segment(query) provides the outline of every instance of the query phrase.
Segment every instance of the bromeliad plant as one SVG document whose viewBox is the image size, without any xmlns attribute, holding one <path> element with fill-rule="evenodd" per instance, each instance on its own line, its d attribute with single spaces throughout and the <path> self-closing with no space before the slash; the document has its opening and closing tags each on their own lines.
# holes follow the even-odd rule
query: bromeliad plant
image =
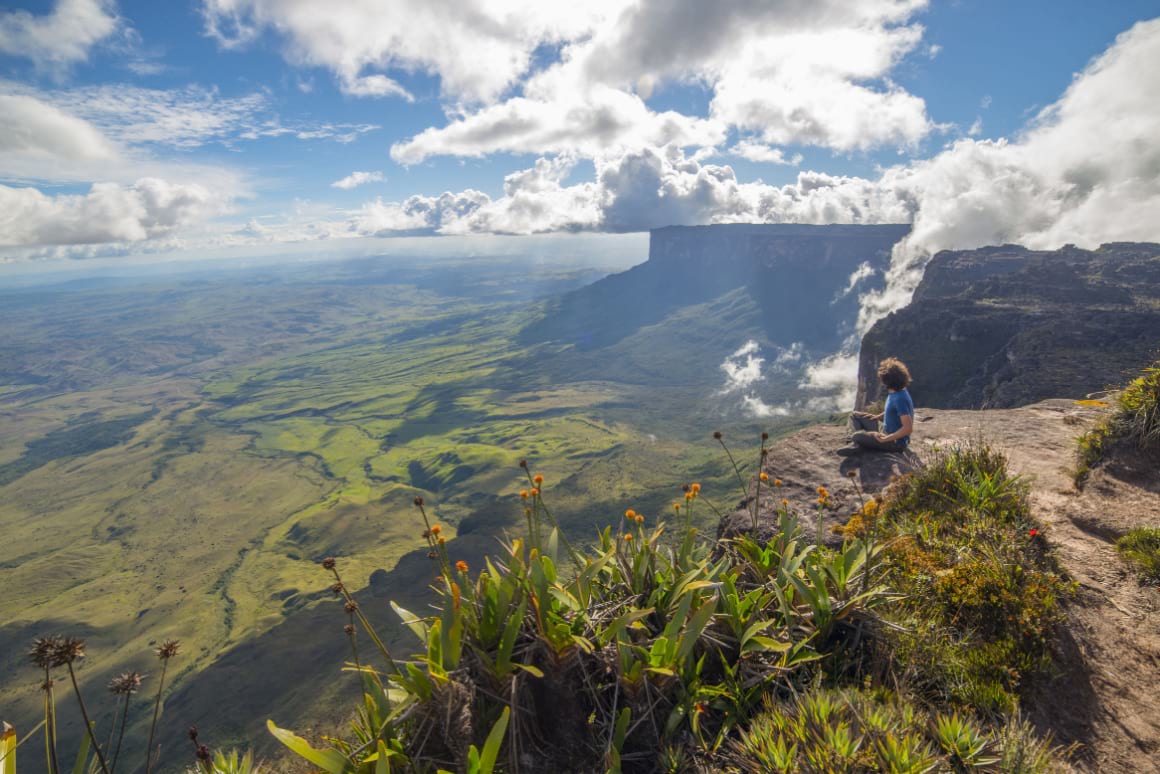
<svg viewBox="0 0 1160 774">
<path fill-rule="evenodd" d="M 423 646 L 416 655 L 404 659 L 391 652 L 347 591 L 333 560 L 325 560 L 351 617 L 348 634 L 358 625 L 376 646 L 382 663 L 371 667 L 353 648 L 349 669 L 362 677 L 364 703 L 349 740 L 332 740 L 322 749 L 270 723 L 271 732 L 292 750 L 330 774 L 444 770 L 479 772 L 529 770 L 654 770 L 659 763 L 680 769 L 682 756 L 715 752 L 758 709 L 767 694 L 787 693 L 808 683 L 818 662 L 857 639 L 861 626 L 890 595 L 876 580 L 880 549 L 864 538 L 852 537 L 836 552 L 803 540 L 795 515 L 787 505 L 778 510 L 779 530 L 768 543 L 746 535 L 719 550 L 700 540 L 687 515 L 702 488 L 696 483 L 685 487 L 685 520 L 669 540 L 670 524 L 629 510 L 583 551 L 566 542 L 544 500 L 544 479 L 527 473 L 529 488 L 520 493 L 527 521 L 526 535 L 511 540 L 476 573 L 447 555 L 437 524 L 426 523 L 430 551 L 441 567 L 434 616 L 420 616 L 394 605 L 397 614 Z"/>
</svg>

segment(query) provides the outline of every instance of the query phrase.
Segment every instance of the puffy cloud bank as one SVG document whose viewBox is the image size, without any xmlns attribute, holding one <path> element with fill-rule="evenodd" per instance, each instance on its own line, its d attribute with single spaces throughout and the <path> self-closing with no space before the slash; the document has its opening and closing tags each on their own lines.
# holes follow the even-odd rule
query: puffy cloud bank
<svg viewBox="0 0 1160 774">
<path fill-rule="evenodd" d="M 39 16 L 23 10 L 0 11 L 0 53 L 29 59 L 39 68 L 58 72 L 87 58 L 91 49 L 114 34 L 120 25 L 111 0 L 57 0 L 49 14 Z"/>
<path fill-rule="evenodd" d="M 566 154 L 541 158 L 533 168 L 507 176 L 503 196 L 494 199 L 476 190 L 413 198 L 401 203 L 372 202 L 351 217 L 350 226 L 356 233 L 385 235 L 396 231 L 457 234 L 478 232 L 533 233 L 564 230 L 635 231 L 665 225 L 739 222 L 862 223 L 913 222 L 913 233 L 895 249 L 886 288 L 869 299 L 859 320 L 859 331 L 908 299 L 929 256 L 941 249 L 966 249 L 995 243 L 1016 242 L 1049 249 L 1070 242 L 1088 246 L 1114 240 L 1160 240 L 1160 99 L 1160 19 L 1137 24 L 1079 73 L 1060 99 L 1033 118 L 1021 134 L 1011 139 L 958 139 L 930 158 L 889 167 L 874 179 L 802 171 L 794 182 L 781 186 L 739 181 L 731 165 L 716 163 L 713 148 L 690 153 L 674 144 L 594 154 L 595 180 L 566 184 L 577 156 Z M 464 125 L 453 123 L 440 141 L 455 137 Z"/>
<path fill-rule="evenodd" d="M 163 236 L 186 224 L 203 217 L 214 204 L 212 194 L 197 184 L 179 185 L 152 178 L 144 178 L 127 187 L 109 183 L 94 184 L 88 194 L 48 196 L 33 188 L 17 188 L 0 185 L 0 246 L 132 242 Z"/>
</svg>

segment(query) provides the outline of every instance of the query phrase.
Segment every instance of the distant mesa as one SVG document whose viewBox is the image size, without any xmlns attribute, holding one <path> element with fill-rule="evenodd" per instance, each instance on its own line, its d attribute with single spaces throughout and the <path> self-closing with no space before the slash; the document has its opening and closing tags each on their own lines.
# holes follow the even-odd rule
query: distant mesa
<svg viewBox="0 0 1160 774">
<path fill-rule="evenodd" d="M 720 382 L 718 366 L 727 355 L 751 339 L 763 348 L 801 348 L 804 361 L 837 352 L 854 331 L 860 295 L 882 286 L 893 246 L 909 232 L 909 225 L 872 225 L 725 224 L 721 225 L 657 228 L 650 233 L 649 260 L 626 271 L 612 275 L 549 302 L 544 317 L 521 331 L 523 345 L 551 343 L 569 348 L 568 362 L 538 363 L 559 378 L 614 378 L 644 384 L 673 379 L 674 353 L 684 368 L 680 379 L 705 386 Z M 796 394 L 796 376 L 785 375 L 785 385 L 765 385 L 783 399 Z M 859 272 L 853 287 L 850 277 Z"/>
<path fill-rule="evenodd" d="M 704 226 L 673 226 L 651 230 L 648 261 L 569 293 L 552 303 L 544 320 L 523 332 L 527 340 L 568 342 L 584 349 L 612 345 L 643 327 L 658 323 L 680 307 L 707 302 L 737 289 L 744 289 L 760 309 L 761 325 L 770 339 L 787 345 L 800 340 L 810 349 L 836 349 L 841 343 L 840 325 L 857 317 L 857 292 L 835 301 L 853 273 L 865 262 L 880 274 L 868 278 L 860 290 L 882 285 L 881 271 L 888 266 L 893 245 L 909 233 L 910 225 L 725 224 Z"/>
<path fill-rule="evenodd" d="M 1084 396 L 1128 379 L 1156 358 L 1160 345 L 1160 245 L 1148 243 L 1110 243 L 1090 251 L 1070 245 L 1056 251 L 1036 251 L 1013 245 L 937 253 L 929 264 L 910 304 L 876 323 L 862 340 L 857 405 L 864 406 L 880 397 L 874 368 L 882 357 L 893 355 L 913 364 L 915 383 L 912 391 L 920 405 L 936 408 L 1002 408 L 1019 406 L 1051 398 Z"/>
</svg>

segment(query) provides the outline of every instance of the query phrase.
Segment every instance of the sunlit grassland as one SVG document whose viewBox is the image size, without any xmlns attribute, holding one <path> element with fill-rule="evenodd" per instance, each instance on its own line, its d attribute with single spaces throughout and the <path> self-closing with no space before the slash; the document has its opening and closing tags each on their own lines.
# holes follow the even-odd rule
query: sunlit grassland
<svg viewBox="0 0 1160 774">
<path fill-rule="evenodd" d="M 495 537 L 521 521 L 522 458 L 548 479 L 550 504 L 570 530 L 589 532 L 618 518 L 627 503 L 651 514 L 669 510 L 682 482 L 697 480 L 724 506 L 736 498 L 735 481 L 708 435 L 722 418 L 706 405 L 716 364 L 707 357 L 675 357 L 672 380 L 631 379 L 633 357 L 657 362 L 661 341 L 674 341 L 672 333 L 649 331 L 635 356 L 632 341 L 621 342 L 616 368 L 603 375 L 592 359 L 562 348 L 520 346 L 514 335 L 536 317 L 531 303 L 485 303 L 402 286 L 301 286 L 274 284 L 88 290 L 49 304 L 0 313 L 0 320 L 12 334 L 1 348 L 10 371 L 28 382 L 4 385 L 0 397 L 0 465 L 23 461 L 29 470 L 0 488 L 0 685 L 6 717 L 32 718 L 38 702 L 36 675 L 20 662 L 30 637 L 64 630 L 88 637 L 91 656 L 82 675 L 96 688 L 114 672 L 141 667 L 151 643 L 170 636 L 184 641 L 183 669 L 173 678 L 178 690 L 239 644 L 252 641 L 328 596 L 316 562 L 326 555 L 341 556 L 352 590 L 424 545 L 413 497 L 422 495 L 453 541 L 458 532 Z M 81 455 L 43 443 L 41 457 L 29 461 L 29 450 L 51 433 L 135 416 L 124 442 Z M 709 530 L 716 518 L 703 508 L 696 519 Z M 267 682 L 249 688 L 275 695 L 279 685 Z M 201 706 L 208 711 L 220 698 L 206 695 Z"/>
</svg>

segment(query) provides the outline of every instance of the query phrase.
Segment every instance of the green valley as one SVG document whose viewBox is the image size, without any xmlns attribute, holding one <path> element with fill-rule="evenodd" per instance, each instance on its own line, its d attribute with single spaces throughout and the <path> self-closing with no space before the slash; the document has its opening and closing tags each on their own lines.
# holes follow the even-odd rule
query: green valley
<svg viewBox="0 0 1160 774">
<path fill-rule="evenodd" d="M 404 556 L 422 556 L 421 522 L 411 500 L 422 494 L 465 556 L 476 556 L 521 519 L 519 461 L 526 458 L 548 481 L 547 494 L 569 531 L 587 533 L 614 520 L 627 502 L 654 514 L 669 508 L 681 482 L 698 480 L 725 505 L 737 497 L 735 477 L 709 434 L 720 426 L 747 446 L 757 428 L 713 395 L 721 378 L 706 346 L 676 356 L 665 370 L 659 341 L 713 336 L 720 317 L 703 306 L 676 310 L 676 327 L 648 326 L 616 344 L 616 365 L 601 372 L 591 353 L 553 342 L 522 343 L 517 335 L 543 318 L 543 298 L 591 279 L 591 270 L 537 270 L 535 283 L 511 282 L 523 270 L 504 263 L 453 264 L 417 270 L 363 262 L 215 275 L 182 276 L 4 292 L 0 462 L 0 530 L 5 544 L 0 571 L 0 684 L 8 716 L 31 728 L 40 705 L 37 677 L 22 656 L 34 636 L 62 632 L 87 638 L 90 656 L 81 675 L 93 696 L 112 675 L 130 668 L 151 671 L 149 648 L 167 637 L 183 642 L 172 729 L 195 720 L 209 726 L 219 700 L 212 667 L 276 630 L 296 632 L 299 641 L 341 640 L 340 612 L 328 630 L 307 614 L 329 597 L 317 562 L 326 555 L 341 556 L 351 589 L 363 588 L 374 571 L 385 571 L 395 598 L 419 596 L 431 578 L 421 562 L 397 569 Z M 262 722 L 274 707 L 295 707 L 270 673 L 251 680 L 252 722 Z M 322 686 L 336 678 L 341 660 L 317 660 L 302 684 Z M 80 720 L 62 714 L 62 731 L 75 740 Z M 308 701 L 301 717 L 317 719 L 327 708 Z M 225 719 L 218 735 L 253 731 Z M 149 719 L 140 712 L 131 728 L 141 734 Z M 717 517 L 707 510 L 700 515 L 710 529 Z M 382 600 L 378 620 L 392 618 Z"/>
</svg>

